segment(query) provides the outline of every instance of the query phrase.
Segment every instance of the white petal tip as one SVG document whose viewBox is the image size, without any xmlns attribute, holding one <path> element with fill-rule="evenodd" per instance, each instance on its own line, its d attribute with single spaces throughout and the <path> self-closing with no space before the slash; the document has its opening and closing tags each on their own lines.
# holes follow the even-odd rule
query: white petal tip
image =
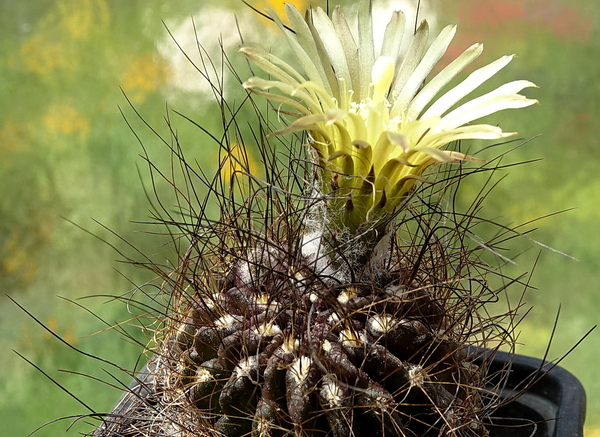
<svg viewBox="0 0 600 437">
<path fill-rule="evenodd" d="M 523 107 L 530 106 L 535 104 L 539 104 L 539 101 L 536 99 L 525 99 Z"/>
</svg>

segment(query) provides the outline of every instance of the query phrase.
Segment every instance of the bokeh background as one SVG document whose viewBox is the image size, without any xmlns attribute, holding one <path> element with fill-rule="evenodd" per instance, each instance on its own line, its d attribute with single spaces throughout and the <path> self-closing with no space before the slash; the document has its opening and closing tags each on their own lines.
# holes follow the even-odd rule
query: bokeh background
<svg viewBox="0 0 600 437">
<path fill-rule="evenodd" d="M 37 431 L 36 436 L 76 435 L 91 428 L 73 416 L 90 412 L 12 351 L 16 349 L 95 411 L 108 411 L 120 392 L 95 378 L 118 385 L 114 377 L 127 383 L 127 376 L 108 365 L 71 349 L 69 345 L 129 369 L 135 367 L 148 334 L 129 321 L 134 310 L 108 296 L 136 296 L 135 285 L 151 279 L 150 273 L 118 261 L 137 254 L 127 243 L 156 260 L 172 258 L 164 238 L 143 223 L 151 217 L 146 191 L 152 189 L 140 142 L 155 163 L 169 168 L 169 151 L 136 116 L 128 101 L 160 134 L 170 137 L 164 118 L 173 108 L 218 133 L 219 119 L 207 84 L 189 64 L 167 31 L 196 58 L 195 38 L 218 60 L 220 40 L 236 64 L 245 68 L 234 50 L 239 41 L 234 14 L 247 39 L 269 41 L 274 30 L 237 0 L 141 0 L 31 0 L 24 2 L 0 0 L 0 278 L 0 427 L 6 436 L 25 436 L 47 422 L 66 417 Z M 521 325 L 519 352 L 537 356 L 544 354 L 559 307 L 561 314 L 548 357 L 560 358 L 600 319 L 600 192 L 598 131 L 600 127 L 600 4 L 595 0 L 422 0 L 422 12 L 437 25 L 456 22 L 460 28 L 449 55 L 456 55 L 474 42 L 485 42 L 485 52 L 475 67 L 512 52 L 518 57 L 495 79 L 497 83 L 526 78 L 540 86 L 525 93 L 541 102 L 533 108 L 496 115 L 493 121 L 518 132 L 525 139 L 540 135 L 509 155 L 511 162 L 542 160 L 511 169 L 485 205 L 485 214 L 517 225 L 559 211 L 570 210 L 536 222 L 534 238 L 579 260 L 575 260 L 544 249 L 535 270 L 527 303 L 535 308 Z M 581 379 L 588 392 L 587 436 L 600 436 L 600 333 L 593 333 L 561 363 Z M 215 171 L 219 148 L 188 123 L 176 122 L 185 153 L 208 173 Z M 524 241 L 516 250 L 531 248 L 517 259 L 514 274 L 531 270 L 540 247 Z M 65 341 L 59 342 L 3 294 L 11 296 Z M 416 2 L 374 0 L 377 6 L 411 8 Z M 258 8 L 282 9 L 279 0 L 250 0 Z M 106 330 L 106 324 L 120 324 L 130 337 L 116 329 Z M 306 7 L 309 1 L 296 0 L 298 7 Z M 168 186 L 159 184 L 157 190 L 167 193 Z"/>
</svg>

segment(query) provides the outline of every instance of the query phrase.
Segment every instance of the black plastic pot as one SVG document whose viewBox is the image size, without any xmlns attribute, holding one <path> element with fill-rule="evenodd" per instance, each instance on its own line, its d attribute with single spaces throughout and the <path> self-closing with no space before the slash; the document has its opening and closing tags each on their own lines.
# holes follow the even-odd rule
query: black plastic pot
<svg viewBox="0 0 600 437">
<path fill-rule="evenodd" d="M 496 419 L 488 427 L 491 437 L 582 437 L 586 408 L 586 395 L 583 387 L 576 377 L 561 367 L 530 357 L 497 352 L 490 364 L 490 374 L 497 372 L 509 372 L 501 390 L 495 389 L 501 397 L 510 402 L 499 408 L 494 415 Z M 489 388 L 497 387 L 493 381 Z M 480 361 L 486 359 L 484 355 Z"/>
</svg>

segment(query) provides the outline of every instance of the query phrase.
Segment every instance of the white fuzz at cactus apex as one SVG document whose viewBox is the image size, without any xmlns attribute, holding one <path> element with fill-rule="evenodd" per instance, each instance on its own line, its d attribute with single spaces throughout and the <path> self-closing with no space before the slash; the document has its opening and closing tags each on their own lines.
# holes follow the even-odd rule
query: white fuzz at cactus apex
<svg viewBox="0 0 600 437">
<path fill-rule="evenodd" d="M 275 13 L 270 15 L 280 28 L 305 74 L 257 45 L 246 45 L 240 49 L 252 62 L 269 75 L 270 79 L 252 77 L 243 84 L 246 88 L 271 100 L 279 109 L 295 111 L 296 120 L 276 133 L 283 134 L 298 131 L 309 131 L 311 144 L 317 152 L 319 164 L 334 173 L 333 185 L 327 175 L 322 182 L 324 194 L 337 190 L 336 195 L 353 199 L 355 211 L 346 220 L 345 225 L 353 229 L 363 222 L 375 222 L 402 204 L 416 181 L 421 179 L 424 170 L 432 164 L 475 159 L 460 152 L 440 149 L 453 141 L 468 139 L 494 140 L 513 135 L 496 126 L 470 123 L 500 110 L 525 107 L 537 102 L 518 94 L 522 89 L 536 85 L 526 80 L 513 81 L 475 99 L 461 103 L 463 99 L 509 63 L 513 57 L 505 56 L 471 73 L 468 77 L 435 100 L 445 86 L 482 53 L 482 44 L 472 45 L 427 82 L 427 77 L 446 51 L 456 32 L 456 26 L 448 26 L 429 44 L 429 24 L 424 20 L 416 29 L 405 55 L 400 54 L 406 19 L 401 11 L 394 12 L 386 28 L 381 48 L 374 47 L 371 1 L 362 1 L 359 8 L 357 32 L 353 33 L 340 7 L 336 7 L 330 19 L 321 8 L 310 9 L 305 17 L 291 4 L 286 4 L 286 12 L 293 31 L 287 29 Z"/>
</svg>

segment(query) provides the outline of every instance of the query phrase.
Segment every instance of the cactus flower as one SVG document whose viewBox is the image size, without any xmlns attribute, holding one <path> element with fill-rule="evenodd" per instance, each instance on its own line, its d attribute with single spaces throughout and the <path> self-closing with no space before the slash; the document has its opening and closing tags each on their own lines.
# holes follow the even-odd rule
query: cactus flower
<svg viewBox="0 0 600 437">
<path fill-rule="evenodd" d="M 353 33 L 340 7 L 335 8 L 331 18 L 320 8 L 309 9 L 305 17 L 292 5 L 286 4 L 286 12 L 293 31 L 285 27 L 277 15 L 271 12 L 304 72 L 300 72 L 283 60 L 256 45 L 246 45 L 240 50 L 249 60 L 269 75 L 269 79 L 254 76 L 244 83 L 245 88 L 268 99 L 296 117 L 295 121 L 274 134 L 302 131 L 309 132 L 309 142 L 316 152 L 316 164 L 325 171 L 321 176 L 323 194 L 330 196 L 328 211 L 335 216 L 335 207 L 343 210 L 342 224 L 355 233 L 362 227 L 375 225 L 404 203 L 416 181 L 423 180 L 422 173 L 433 164 L 476 159 L 444 147 L 457 140 L 474 139 L 496 140 L 516 134 L 488 124 L 472 124 L 475 120 L 504 109 L 526 107 L 537 102 L 518 93 L 522 90 L 536 85 L 526 80 L 513 81 L 472 100 L 464 101 L 467 96 L 509 63 L 513 57 L 505 56 L 473 72 L 454 87 L 443 93 L 442 89 L 482 53 L 483 44 L 474 44 L 427 81 L 431 71 L 445 53 L 456 32 L 456 26 L 448 26 L 428 45 L 429 25 L 424 20 L 413 34 L 405 54 L 401 50 L 405 21 L 402 11 L 393 12 L 385 31 L 381 48 L 375 48 L 370 1 L 362 1 L 358 12 L 358 29 Z"/>
</svg>

